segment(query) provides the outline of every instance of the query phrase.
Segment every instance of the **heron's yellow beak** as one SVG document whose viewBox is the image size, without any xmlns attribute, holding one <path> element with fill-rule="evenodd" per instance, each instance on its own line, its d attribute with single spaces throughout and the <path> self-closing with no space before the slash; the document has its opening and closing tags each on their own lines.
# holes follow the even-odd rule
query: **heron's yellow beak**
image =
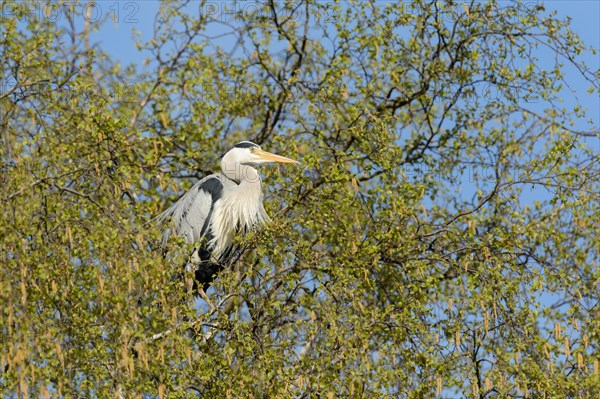
<svg viewBox="0 0 600 399">
<path fill-rule="evenodd" d="M 261 149 L 256 148 L 253 152 L 261 161 L 268 162 L 291 163 L 299 164 L 299 162 L 295 160 L 268 152 Z"/>
</svg>

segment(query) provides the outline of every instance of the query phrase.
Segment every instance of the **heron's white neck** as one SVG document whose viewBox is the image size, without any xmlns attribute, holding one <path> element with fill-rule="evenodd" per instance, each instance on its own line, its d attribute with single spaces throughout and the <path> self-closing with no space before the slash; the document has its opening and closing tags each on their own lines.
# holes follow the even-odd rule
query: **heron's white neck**
<svg viewBox="0 0 600 399">
<path fill-rule="evenodd" d="M 238 162 L 222 162 L 221 168 L 224 175 L 238 184 L 238 185 L 246 187 L 246 190 L 251 191 L 253 187 L 258 187 L 259 192 L 261 185 L 261 179 L 257 170 L 251 166 L 242 164 Z"/>
</svg>

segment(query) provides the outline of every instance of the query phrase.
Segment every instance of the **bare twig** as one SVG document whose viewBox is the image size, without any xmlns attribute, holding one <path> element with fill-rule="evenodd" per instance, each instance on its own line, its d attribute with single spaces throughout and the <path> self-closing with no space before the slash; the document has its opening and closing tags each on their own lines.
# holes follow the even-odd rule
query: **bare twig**
<svg viewBox="0 0 600 399">
<path fill-rule="evenodd" d="M 211 326 L 211 330 L 204 334 L 203 341 L 204 343 L 211 339 L 218 330 L 219 324 L 213 325 L 205 324 L 205 321 L 216 314 L 217 312 L 234 294 L 229 294 L 222 299 L 217 306 L 214 306 L 209 313 L 204 315 L 204 316 L 190 322 L 182 323 L 174 328 L 153 335 L 143 341 L 145 343 L 157 341 L 176 333 L 199 327 L 200 325 Z M 136 342 L 131 343 L 130 347 L 134 346 Z"/>
</svg>

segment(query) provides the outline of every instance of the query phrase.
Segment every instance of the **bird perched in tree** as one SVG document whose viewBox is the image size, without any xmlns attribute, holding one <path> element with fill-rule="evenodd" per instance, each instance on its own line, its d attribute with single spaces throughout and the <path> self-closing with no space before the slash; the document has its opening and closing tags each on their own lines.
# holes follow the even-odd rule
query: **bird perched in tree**
<svg viewBox="0 0 600 399">
<path fill-rule="evenodd" d="M 185 266 L 187 272 L 194 271 L 195 279 L 193 286 L 194 291 L 202 294 L 206 291 L 218 272 L 225 266 L 233 254 L 233 241 L 235 234 L 247 232 L 255 226 L 270 220 L 263 206 L 262 182 L 255 165 L 272 162 L 287 163 L 299 163 L 294 160 L 262 150 L 260 146 L 249 141 L 241 141 L 221 157 L 221 172 L 207 176 L 198 182 L 174 204 L 157 217 L 157 221 L 164 226 L 162 237 L 163 247 L 172 236 L 184 237 L 186 243 L 194 245 L 194 249 Z"/>
</svg>

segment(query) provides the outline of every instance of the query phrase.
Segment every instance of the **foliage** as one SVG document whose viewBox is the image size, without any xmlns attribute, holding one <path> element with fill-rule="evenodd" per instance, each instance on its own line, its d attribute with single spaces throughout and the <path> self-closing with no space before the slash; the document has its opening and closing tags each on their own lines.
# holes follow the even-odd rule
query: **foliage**
<svg viewBox="0 0 600 399">
<path fill-rule="evenodd" d="M 585 111 L 558 108 L 566 66 L 574 66 L 598 94 L 598 76 L 578 60 L 585 47 L 564 21 L 546 13 L 541 5 L 499 2 L 323 2 L 306 0 L 290 2 L 226 3 L 187 1 L 162 2 L 153 39 L 138 45 L 148 56 L 147 67 L 119 65 L 97 44 L 89 44 L 90 34 L 104 22 L 78 24 L 82 10 L 61 2 L 68 24 L 20 15 L 2 19 L 1 78 L 5 86 L 0 96 L 2 209 L 0 287 L 0 389 L 6 397 L 171 397 L 357 397 L 591 397 L 600 390 L 599 359 L 600 332 L 598 251 L 599 173 L 596 133 L 575 131 L 572 122 Z M 200 178 L 216 169 L 216 156 L 241 139 L 251 139 L 267 149 L 302 161 L 301 168 L 263 168 L 269 212 L 275 221 L 262 230 L 240 240 L 247 249 L 235 268 L 223 272 L 208 293 L 211 303 L 180 301 L 184 286 L 171 280 L 181 263 L 163 261 L 150 220 Z"/>
</svg>

